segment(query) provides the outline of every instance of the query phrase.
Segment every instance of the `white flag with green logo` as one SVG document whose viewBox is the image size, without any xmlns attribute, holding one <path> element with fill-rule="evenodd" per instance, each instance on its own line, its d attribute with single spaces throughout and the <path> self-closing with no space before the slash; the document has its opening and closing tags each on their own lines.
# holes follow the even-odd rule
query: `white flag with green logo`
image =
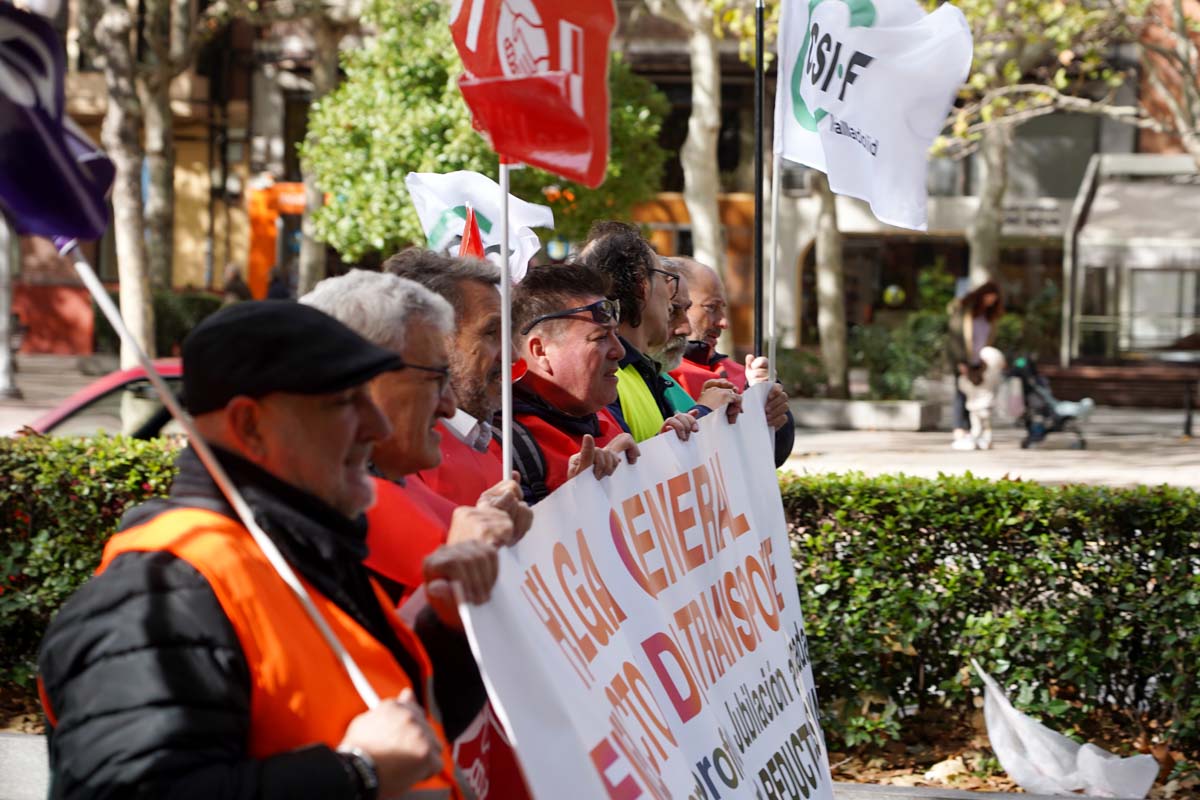
<svg viewBox="0 0 1200 800">
<path fill-rule="evenodd" d="M 961 10 L 946 3 L 928 15 L 914 0 L 784 0 L 778 45 L 779 69 L 775 123 L 775 153 L 826 173 L 833 192 L 866 200 L 879 221 L 916 230 L 926 230 L 926 170 L 928 149 L 943 126 L 958 89 L 967 79 L 972 58 L 972 36 Z"/>
<path fill-rule="evenodd" d="M 405 181 L 425 233 L 430 249 L 456 256 L 463 235 L 468 203 L 474 209 L 484 248 L 489 259 L 499 266 L 501 249 L 501 191 L 498 183 L 483 175 L 469 171 L 458 171 L 445 174 L 429 173 L 408 173 Z M 509 232 L 510 268 L 513 282 L 518 282 L 524 275 L 530 260 L 540 249 L 539 236 L 531 229 L 539 227 L 554 229 L 553 213 L 550 208 L 524 201 L 509 194 Z"/>
</svg>

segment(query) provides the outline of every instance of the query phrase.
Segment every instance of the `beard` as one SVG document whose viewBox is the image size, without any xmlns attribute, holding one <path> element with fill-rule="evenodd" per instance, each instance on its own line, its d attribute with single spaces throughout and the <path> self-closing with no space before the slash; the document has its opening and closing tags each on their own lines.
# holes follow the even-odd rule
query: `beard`
<svg viewBox="0 0 1200 800">
<path fill-rule="evenodd" d="M 672 336 L 656 355 L 656 359 L 662 366 L 663 372 L 670 372 L 678 368 L 682 362 L 687 343 L 687 336 Z"/>
<path fill-rule="evenodd" d="M 489 396 L 493 388 L 499 388 L 501 370 L 499 366 L 492 368 L 482 379 L 463 366 L 452 352 L 450 360 L 451 367 L 450 384 L 455 393 L 458 407 L 479 421 L 490 421 L 499 410 L 493 406 L 493 399 Z"/>
</svg>

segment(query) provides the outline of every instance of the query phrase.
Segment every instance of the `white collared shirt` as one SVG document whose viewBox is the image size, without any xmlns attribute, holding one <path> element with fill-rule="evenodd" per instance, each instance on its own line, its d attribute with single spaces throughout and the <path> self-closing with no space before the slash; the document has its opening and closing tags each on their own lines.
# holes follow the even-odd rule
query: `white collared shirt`
<svg viewBox="0 0 1200 800">
<path fill-rule="evenodd" d="M 443 426 L 464 443 L 473 448 L 482 452 L 486 450 L 487 444 L 491 437 L 491 425 L 476 419 L 459 407 L 453 417 L 442 419 Z M 481 437 L 485 435 L 486 430 L 486 439 L 481 450 L 479 446 Z"/>
</svg>

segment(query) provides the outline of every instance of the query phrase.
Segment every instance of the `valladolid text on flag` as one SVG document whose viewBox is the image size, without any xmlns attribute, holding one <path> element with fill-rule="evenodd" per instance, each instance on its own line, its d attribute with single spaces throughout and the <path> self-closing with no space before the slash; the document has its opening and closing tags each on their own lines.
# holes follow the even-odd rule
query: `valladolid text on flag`
<svg viewBox="0 0 1200 800">
<path fill-rule="evenodd" d="M 469 171 L 458 171 L 446 174 L 426 173 L 408 173 L 406 183 L 431 249 L 457 256 L 465 228 L 468 205 L 474 210 L 484 253 L 490 259 L 499 264 L 502 234 L 500 228 L 502 194 L 499 185 L 488 177 Z M 554 228 L 553 212 L 550 208 L 527 202 L 509 194 L 509 235 L 510 265 L 513 282 L 518 282 L 524 275 L 530 260 L 540 248 L 540 242 L 533 228 Z"/>
<path fill-rule="evenodd" d="M 57 35 L 48 20 L 0 1 L 0 210 L 10 217 L 18 233 L 92 240 L 101 237 L 108 224 L 107 195 L 116 172 L 111 161 L 90 142 L 64 112 L 64 84 L 65 58 Z"/>
<path fill-rule="evenodd" d="M 490 694 L 514 742 L 534 797 L 598 800 L 614 797 L 681 798 L 833 798 L 813 676 L 763 406 L 766 384 L 748 390 L 742 416 L 731 426 L 722 414 L 708 415 L 687 443 L 669 434 L 643 442 L 640 459 L 599 482 L 588 472 L 566 483 L 538 505 L 532 530 L 518 545 L 501 551 L 500 578 L 488 603 L 466 608 L 464 618 Z"/>
<path fill-rule="evenodd" d="M 476 127 L 486 134 L 495 152 L 511 161 L 529 164 L 595 188 L 603 182 L 606 172 L 609 146 L 607 77 L 610 39 L 616 17 L 612 0 L 455 0 L 451 12 L 451 32 L 467 73 L 458 81 L 464 98 L 471 109 Z"/>
<path fill-rule="evenodd" d="M 775 122 L 775 151 L 784 158 L 826 172 L 832 191 L 867 201 L 876 217 L 885 223 L 917 230 L 926 230 L 926 170 L 928 149 L 944 124 L 959 86 L 967 79 L 972 57 L 972 38 L 962 11 L 947 3 L 927 15 L 914 0 L 785 0 L 778 43 L 779 75 Z"/>
</svg>

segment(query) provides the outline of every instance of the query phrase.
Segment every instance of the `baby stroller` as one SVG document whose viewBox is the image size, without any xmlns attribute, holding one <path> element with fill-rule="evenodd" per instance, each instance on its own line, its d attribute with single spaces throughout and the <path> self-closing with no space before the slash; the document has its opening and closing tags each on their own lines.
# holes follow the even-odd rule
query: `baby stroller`
<svg viewBox="0 0 1200 800">
<path fill-rule="evenodd" d="M 1071 446 L 1077 449 L 1087 448 L 1083 432 L 1083 425 L 1094 409 L 1094 402 L 1090 397 L 1077 401 L 1059 401 L 1052 394 L 1046 381 L 1038 372 L 1034 360 L 1023 356 L 1015 359 L 1008 375 L 1018 378 L 1021 383 L 1024 408 L 1019 420 L 1025 427 L 1027 435 L 1021 442 L 1021 447 L 1026 448 L 1041 443 L 1049 434 L 1063 431 L 1076 434 L 1077 439 Z"/>
</svg>

